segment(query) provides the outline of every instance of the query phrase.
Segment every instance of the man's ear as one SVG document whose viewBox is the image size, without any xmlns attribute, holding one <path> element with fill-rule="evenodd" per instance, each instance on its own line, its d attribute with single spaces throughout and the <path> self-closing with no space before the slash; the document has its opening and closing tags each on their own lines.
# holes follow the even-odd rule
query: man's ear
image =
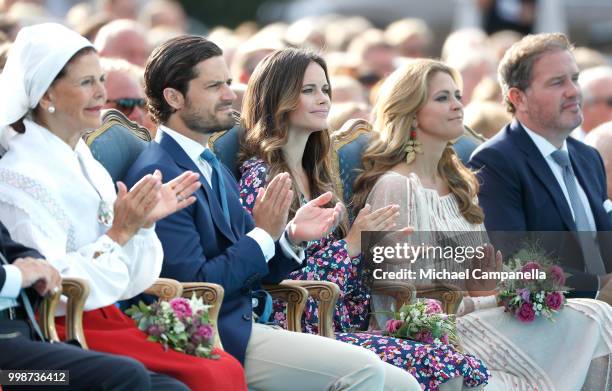
<svg viewBox="0 0 612 391">
<path fill-rule="evenodd" d="M 515 112 L 519 112 L 524 110 L 523 109 L 526 104 L 526 99 L 525 92 L 515 87 L 513 87 L 508 90 L 508 100 L 511 102 L 515 109 Z"/>
<path fill-rule="evenodd" d="M 177 90 L 173 88 L 168 87 L 163 90 L 163 96 L 166 101 L 173 109 L 178 110 L 182 109 L 184 106 L 184 97 L 182 93 Z"/>
</svg>

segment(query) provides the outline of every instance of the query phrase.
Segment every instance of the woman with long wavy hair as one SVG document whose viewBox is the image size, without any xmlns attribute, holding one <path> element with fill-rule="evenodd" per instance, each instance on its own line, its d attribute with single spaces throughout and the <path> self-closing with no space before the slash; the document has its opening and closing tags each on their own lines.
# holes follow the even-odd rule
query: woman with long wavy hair
<svg viewBox="0 0 612 391">
<path fill-rule="evenodd" d="M 374 110 L 373 138 L 363 155 L 364 169 L 356 179 L 354 205 L 357 209 L 366 202 L 377 208 L 399 203 L 400 209 L 395 225 L 411 225 L 416 234 L 427 231 L 430 236 L 450 237 L 455 246 L 474 244 L 486 237 L 483 212 L 477 201 L 478 183 L 474 174 L 462 165 L 449 143 L 463 133 L 463 107 L 461 102 L 460 77 L 455 70 L 438 61 L 422 59 L 410 62 L 390 75 L 381 88 Z M 570 299 L 565 309 L 555 315 L 555 323 L 540 320 L 527 325 L 510 318 L 498 304 L 495 281 L 476 281 L 469 279 L 465 281 L 466 293 L 457 313 L 457 329 L 464 351 L 478 355 L 493 373 L 488 387 L 495 389 L 534 389 L 549 390 L 604 389 L 610 360 L 612 312 L 606 303 L 583 299 Z M 385 298 L 374 296 L 371 301 L 379 323 L 385 320 L 380 314 L 392 306 Z M 501 267 L 501 254 L 486 244 L 486 263 L 492 267 Z M 556 357 L 571 357 L 572 364 L 560 365 Z M 584 346 L 576 347 L 576 339 L 581 339 Z"/>
<path fill-rule="evenodd" d="M 335 193 L 330 166 L 330 139 L 327 130 L 327 116 L 331 102 L 331 90 L 325 62 L 321 57 L 308 51 L 297 49 L 284 49 L 268 56 L 259 64 L 251 78 L 243 102 L 242 116 L 246 134 L 243 144 L 240 189 L 243 206 L 248 210 L 252 209 L 258 190 L 265 185 L 268 179 L 280 172 L 289 172 L 296 186 L 292 209 L 327 190 Z M 423 345 L 408 341 L 358 331 L 367 329 L 370 294 L 360 256 L 361 250 L 360 236 L 362 231 L 401 229 L 392 223 L 397 217 L 398 205 L 391 204 L 378 209 L 365 204 L 360 208 L 352 225 L 344 218 L 333 233 L 320 240 L 306 243 L 304 267 L 294 272 L 290 277 L 301 280 L 326 280 L 338 284 L 341 292 L 334 318 L 336 338 L 341 341 L 365 347 L 377 353 L 382 360 L 410 372 L 425 389 L 451 389 L 463 383 L 474 386 L 484 384 L 488 376 L 486 368 L 475 358 L 461 354 L 448 345 L 440 346 Z M 315 301 L 309 301 L 306 308 L 305 329 L 309 332 L 316 332 L 317 312 Z M 275 320 L 282 321 L 284 316 L 281 308 L 276 307 Z M 435 367 L 434 363 L 444 361 L 448 365 Z"/>
</svg>

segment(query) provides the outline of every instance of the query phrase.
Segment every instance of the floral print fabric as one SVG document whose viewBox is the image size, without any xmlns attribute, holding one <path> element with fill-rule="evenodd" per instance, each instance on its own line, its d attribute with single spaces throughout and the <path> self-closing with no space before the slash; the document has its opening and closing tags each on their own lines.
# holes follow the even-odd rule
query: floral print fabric
<svg viewBox="0 0 612 391">
<path fill-rule="evenodd" d="M 469 355 L 462 354 L 449 345 L 431 345 L 370 333 L 358 332 L 367 328 L 370 293 L 364 282 L 364 272 L 360 257 L 350 258 L 344 240 L 336 238 L 331 234 L 321 240 L 309 242 L 305 250 L 304 268 L 291 273 L 290 278 L 297 280 L 317 280 L 336 282 L 340 289 L 340 295 L 334 315 L 334 324 L 338 340 L 372 350 L 384 361 L 408 371 L 419 381 L 423 390 L 437 390 L 440 384 L 454 377 L 463 376 L 465 386 L 475 386 L 486 384 L 490 372 L 481 361 Z M 253 209 L 258 189 L 266 185 L 268 167 L 261 159 L 251 158 L 241 165 L 240 194 L 243 207 L 250 213 Z M 302 322 L 304 331 L 310 333 L 318 333 L 318 310 L 316 302 L 309 297 Z M 275 302 L 273 317 L 276 324 L 286 327 L 286 318 L 281 302 Z"/>
</svg>

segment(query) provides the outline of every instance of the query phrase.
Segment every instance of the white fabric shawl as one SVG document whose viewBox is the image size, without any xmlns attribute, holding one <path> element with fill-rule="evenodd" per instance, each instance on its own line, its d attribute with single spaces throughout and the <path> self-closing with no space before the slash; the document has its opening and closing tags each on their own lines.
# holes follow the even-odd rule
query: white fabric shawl
<svg viewBox="0 0 612 391">
<path fill-rule="evenodd" d="M 10 49 L 6 64 L 0 77 L 0 130 L 25 116 L 29 110 L 35 108 L 42 97 L 56 77 L 76 52 L 84 48 L 93 46 L 86 38 L 62 25 L 55 23 L 44 23 L 22 28 L 19 32 Z"/>
</svg>

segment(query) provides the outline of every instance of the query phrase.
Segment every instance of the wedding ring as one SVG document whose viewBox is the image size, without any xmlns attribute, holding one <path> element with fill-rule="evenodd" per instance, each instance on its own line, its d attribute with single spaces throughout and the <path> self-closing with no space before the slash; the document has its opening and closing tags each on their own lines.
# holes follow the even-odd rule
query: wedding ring
<svg viewBox="0 0 612 391">
<path fill-rule="evenodd" d="M 182 195 L 178 194 L 177 193 L 176 199 L 177 197 L 177 202 L 179 202 L 179 203 L 185 200 L 185 199 Z"/>
</svg>

